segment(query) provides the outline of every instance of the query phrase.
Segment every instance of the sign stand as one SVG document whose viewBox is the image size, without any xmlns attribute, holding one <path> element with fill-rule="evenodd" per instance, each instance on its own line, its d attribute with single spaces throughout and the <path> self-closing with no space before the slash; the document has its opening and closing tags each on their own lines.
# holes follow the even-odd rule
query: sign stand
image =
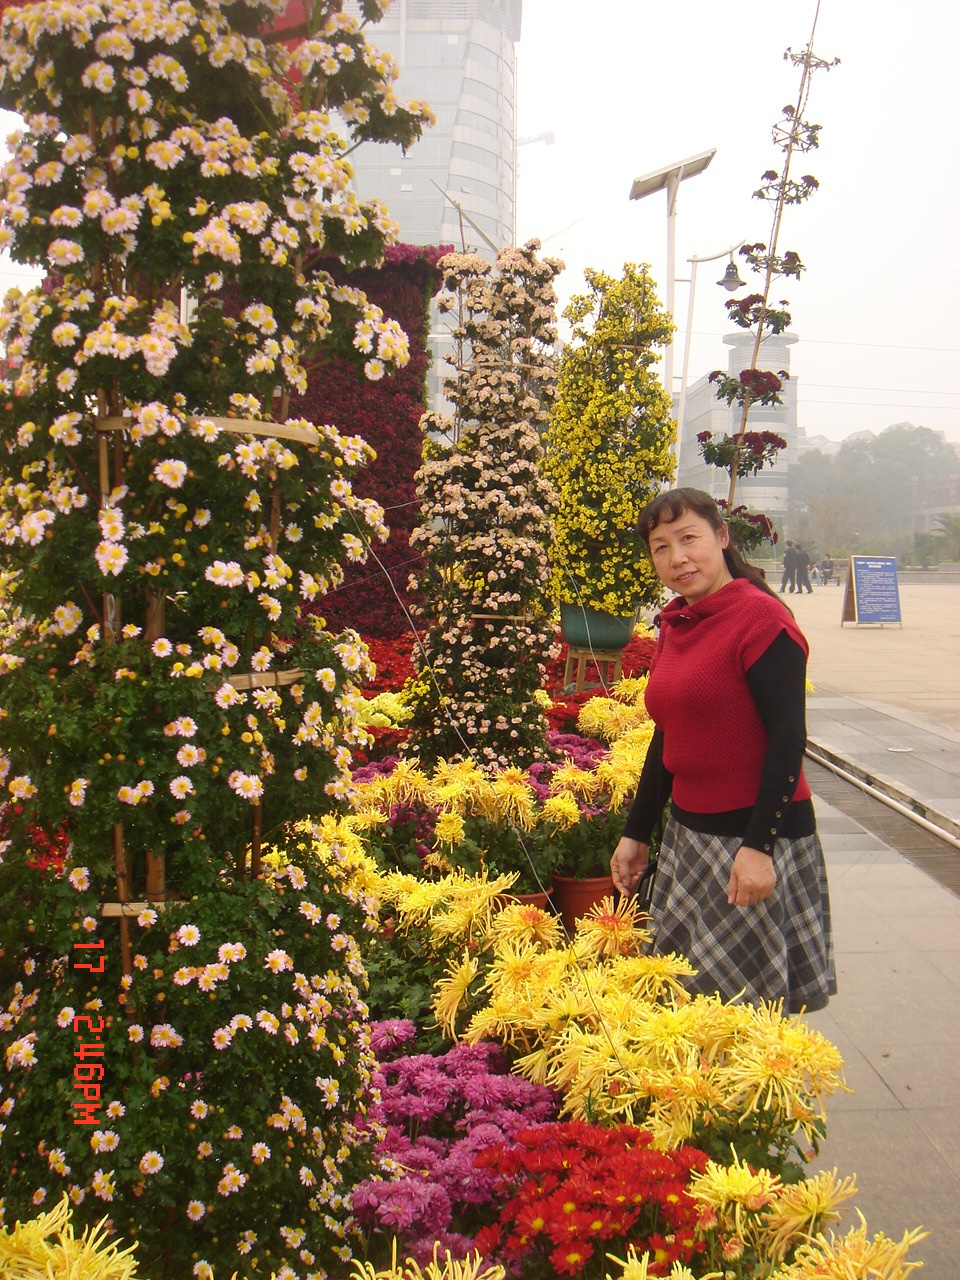
<svg viewBox="0 0 960 1280">
<path fill-rule="evenodd" d="M 897 563 L 895 557 L 880 557 L 850 556 L 842 608 L 841 627 L 846 622 L 853 622 L 857 625 L 896 623 L 902 627 L 897 574 Z"/>
</svg>

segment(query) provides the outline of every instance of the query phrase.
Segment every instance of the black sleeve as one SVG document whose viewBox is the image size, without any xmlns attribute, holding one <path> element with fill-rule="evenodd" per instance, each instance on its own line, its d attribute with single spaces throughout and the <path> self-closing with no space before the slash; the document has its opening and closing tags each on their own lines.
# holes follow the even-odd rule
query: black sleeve
<svg viewBox="0 0 960 1280">
<path fill-rule="evenodd" d="M 654 732 L 647 751 L 634 799 L 622 835 L 647 843 L 671 794 L 674 776 L 663 765 L 663 733 L 658 727 Z"/>
<path fill-rule="evenodd" d="M 805 706 L 806 676 L 806 656 L 800 645 L 782 630 L 777 638 L 746 672 L 747 684 L 766 732 L 768 741 L 756 801 L 743 841 L 746 845 L 772 854 L 798 782 L 806 743 Z"/>
</svg>

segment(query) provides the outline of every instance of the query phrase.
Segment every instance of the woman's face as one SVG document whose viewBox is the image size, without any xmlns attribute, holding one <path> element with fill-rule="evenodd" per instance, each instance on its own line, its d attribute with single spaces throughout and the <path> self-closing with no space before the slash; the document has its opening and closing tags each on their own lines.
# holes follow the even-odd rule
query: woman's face
<svg viewBox="0 0 960 1280">
<path fill-rule="evenodd" d="M 675 520 L 658 524 L 650 534 L 649 545 L 654 566 L 664 586 L 681 595 L 690 603 L 712 594 L 732 579 L 722 553 L 730 539 L 725 521 L 718 532 L 704 517 L 688 510 L 681 513 Z"/>
</svg>

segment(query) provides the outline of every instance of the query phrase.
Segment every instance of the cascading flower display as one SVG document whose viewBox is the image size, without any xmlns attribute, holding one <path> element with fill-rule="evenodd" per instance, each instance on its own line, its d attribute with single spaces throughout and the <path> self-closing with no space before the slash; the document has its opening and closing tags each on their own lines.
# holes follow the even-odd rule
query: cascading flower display
<svg viewBox="0 0 960 1280">
<path fill-rule="evenodd" d="M 394 230 L 381 205 L 361 205 L 350 187 L 349 136 L 372 137 L 375 102 L 382 136 L 409 142 L 418 132 L 427 109 L 395 101 L 390 61 L 372 50 L 358 21 L 328 6 L 308 9 L 313 39 L 289 49 L 270 35 L 280 5 L 133 5 L 117 0 L 91 10 L 51 1 L 6 13 L 0 32 L 0 100 L 24 117 L 0 181 L 0 238 L 16 260 L 48 270 L 42 287 L 7 294 L 0 316 L 6 363 L 0 419 L 7 460 L 0 470 L 0 533 L 19 617 L 4 646 L 2 761 L 30 806 L 24 816 L 54 828 L 65 787 L 72 797 L 71 828 L 89 863 L 106 870 L 111 854 L 96 835 L 125 820 L 134 846 L 212 838 L 202 819 L 214 794 L 222 846 L 233 841 L 255 801 L 271 820 L 342 791 L 350 744 L 365 736 L 349 726 L 356 682 L 368 668 L 355 632 L 334 643 L 318 614 L 304 624 L 300 612 L 342 580 L 341 560 L 363 558 L 366 540 L 386 536 L 381 507 L 354 497 L 349 477 L 372 453 L 360 438 L 284 415 L 288 395 L 305 387 L 307 363 L 327 348 L 352 350 L 369 375 L 407 360 L 406 336 L 355 288 L 336 284 L 321 262 L 335 254 L 352 266 L 377 260 Z M 176 711 L 192 716 L 197 750 L 186 783 L 175 756 L 183 744 Z M 82 789 L 73 785 L 92 740 L 100 747 Z"/>
<path fill-rule="evenodd" d="M 130 973 L 123 972 L 111 921 L 99 919 L 98 888 L 76 867 L 48 882 L 40 899 L 37 883 L 13 877 L 25 905 L 14 918 L 28 941 L 0 1009 L 0 1049 L 6 1068 L 0 1101 L 4 1215 L 11 1222 L 68 1195 L 78 1221 L 93 1224 L 108 1213 L 114 1231 L 139 1239 L 137 1260 L 149 1276 L 188 1276 L 199 1259 L 229 1273 L 322 1277 L 339 1271 L 356 1252 L 361 1236 L 349 1207 L 349 1190 L 375 1167 L 375 1130 L 364 1121 L 375 1070 L 364 996 L 367 983 L 358 940 L 375 929 L 375 901 L 363 891 L 350 836 L 330 823 L 304 826 L 281 851 L 270 852 L 262 878 L 233 881 L 207 866 L 208 881 L 190 900 L 142 910 L 132 923 Z"/>
<path fill-rule="evenodd" d="M 348 789 L 351 748 L 367 738 L 353 715 L 369 660 L 358 633 L 330 634 L 317 607 L 385 528 L 380 504 L 355 496 L 351 480 L 372 452 L 357 434 L 289 413 L 313 363 L 338 354 L 373 382 L 408 361 L 407 338 L 345 275 L 380 260 L 395 230 L 382 204 L 357 199 L 348 154 L 360 141 L 414 142 L 430 110 L 395 95 L 396 65 L 368 42 L 366 24 L 383 13 L 379 0 L 363 0 L 358 18 L 330 0 L 307 0 L 286 30 L 286 0 L 39 2 L 0 18 L 0 104 L 21 116 L 0 176 L 0 247 L 46 276 L 36 289 L 9 291 L 0 308 L 0 544 L 3 550 L 4 627 L 0 645 L 0 783 L 4 796 L 1 907 L 12 928 L 0 961 L 5 1059 L 0 1175 L 7 1214 L 22 1213 L 63 1184 L 85 1222 L 109 1204 L 115 1226 L 139 1236 L 153 1276 L 234 1272 L 321 1277 L 350 1258 L 349 1217 L 342 1182 L 365 1149 L 353 1127 L 369 1088 L 357 933 L 367 927 L 367 908 L 318 864 L 280 877 L 260 856 L 298 816 L 320 814 Z M 110 1114 L 72 1128 L 74 1030 L 68 1011 L 101 1026 L 104 1075 L 91 1048 L 82 1078 Z M 38 867 L 36 831 L 65 840 L 64 857 Z M 105 962 L 99 978 L 70 964 L 81 944 Z"/>
<path fill-rule="evenodd" d="M 410 693 L 416 706 L 410 732 L 424 761 L 474 757 L 486 765 L 523 765 L 543 754 L 546 721 L 534 695 L 543 687 L 546 664 L 555 653 L 544 594 L 554 495 L 541 473 L 541 435 L 555 391 L 552 347 L 556 339 L 554 279 L 562 267 L 558 260 L 538 257 L 539 241 L 499 251 L 495 268 L 474 254 L 449 254 L 438 263 L 445 279 L 441 301 L 456 310 L 454 371 L 444 388 L 455 408 L 454 416 L 427 413 L 421 424 L 427 436 L 425 460 L 417 478 L 422 517 L 410 540 L 426 561 L 423 577 L 410 583 L 424 594 L 418 611 L 427 623 L 417 654 L 419 678 Z"/>
</svg>

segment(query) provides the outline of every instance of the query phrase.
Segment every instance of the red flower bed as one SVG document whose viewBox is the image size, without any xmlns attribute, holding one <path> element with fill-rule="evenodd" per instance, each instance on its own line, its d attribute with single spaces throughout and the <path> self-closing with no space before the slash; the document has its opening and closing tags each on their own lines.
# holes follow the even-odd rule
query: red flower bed
<svg viewBox="0 0 960 1280">
<path fill-rule="evenodd" d="M 545 1124 L 514 1135 L 513 1145 L 494 1144 L 476 1157 L 477 1167 L 498 1171 L 506 1199 L 497 1225 L 481 1228 L 476 1237 L 477 1248 L 488 1257 L 529 1276 L 575 1276 L 603 1274 L 588 1264 L 594 1257 L 600 1263 L 611 1249 L 621 1255 L 629 1244 L 651 1253 L 649 1276 L 665 1276 L 674 1262 L 688 1264 L 704 1246 L 696 1237 L 696 1205 L 686 1190 L 691 1174 L 705 1169 L 707 1154 L 691 1146 L 663 1152 L 651 1149 L 651 1134 L 626 1124 L 611 1130 L 582 1122 Z"/>
<path fill-rule="evenodd" d="M 371 555 L 365 564 L 346 565 L 344 584 L 324 597 L 318 608 L 334 632 L 352 626 L 365 637 L 403 637 L 409 625 L 391 583 L 404 603 L 409 573 L 419 571 L 423 561 L 408 543 L 419 513 L 413 478 L 421 462 L 422 437 L 419 421 L 425 407 L 425 387 L 429 358 L 427 347 L 428 306 L 440 280 L 435 263 L 450 246 L 425 248 L 408 245 L 388 246 L 383 266 L 344 273 L 338 263 L 320 263 L 336 277 L 358 287 L 407 333 L 411 357 L 407 366 L 379 382 L 367 382 L 355 368 L 355 359 L 337 358 L 308 370 L 309 381 L 306 395 L 292 401 L 290 412 L 315 422 L 332 424 L 345 434 L 362 436 L 376 451 L 377 458 L 360 472 L 353 484 L 355 494 L 381 503 L 390 532 L 389 541 L 374 548 L 380 564 Z"/>
</svg>

